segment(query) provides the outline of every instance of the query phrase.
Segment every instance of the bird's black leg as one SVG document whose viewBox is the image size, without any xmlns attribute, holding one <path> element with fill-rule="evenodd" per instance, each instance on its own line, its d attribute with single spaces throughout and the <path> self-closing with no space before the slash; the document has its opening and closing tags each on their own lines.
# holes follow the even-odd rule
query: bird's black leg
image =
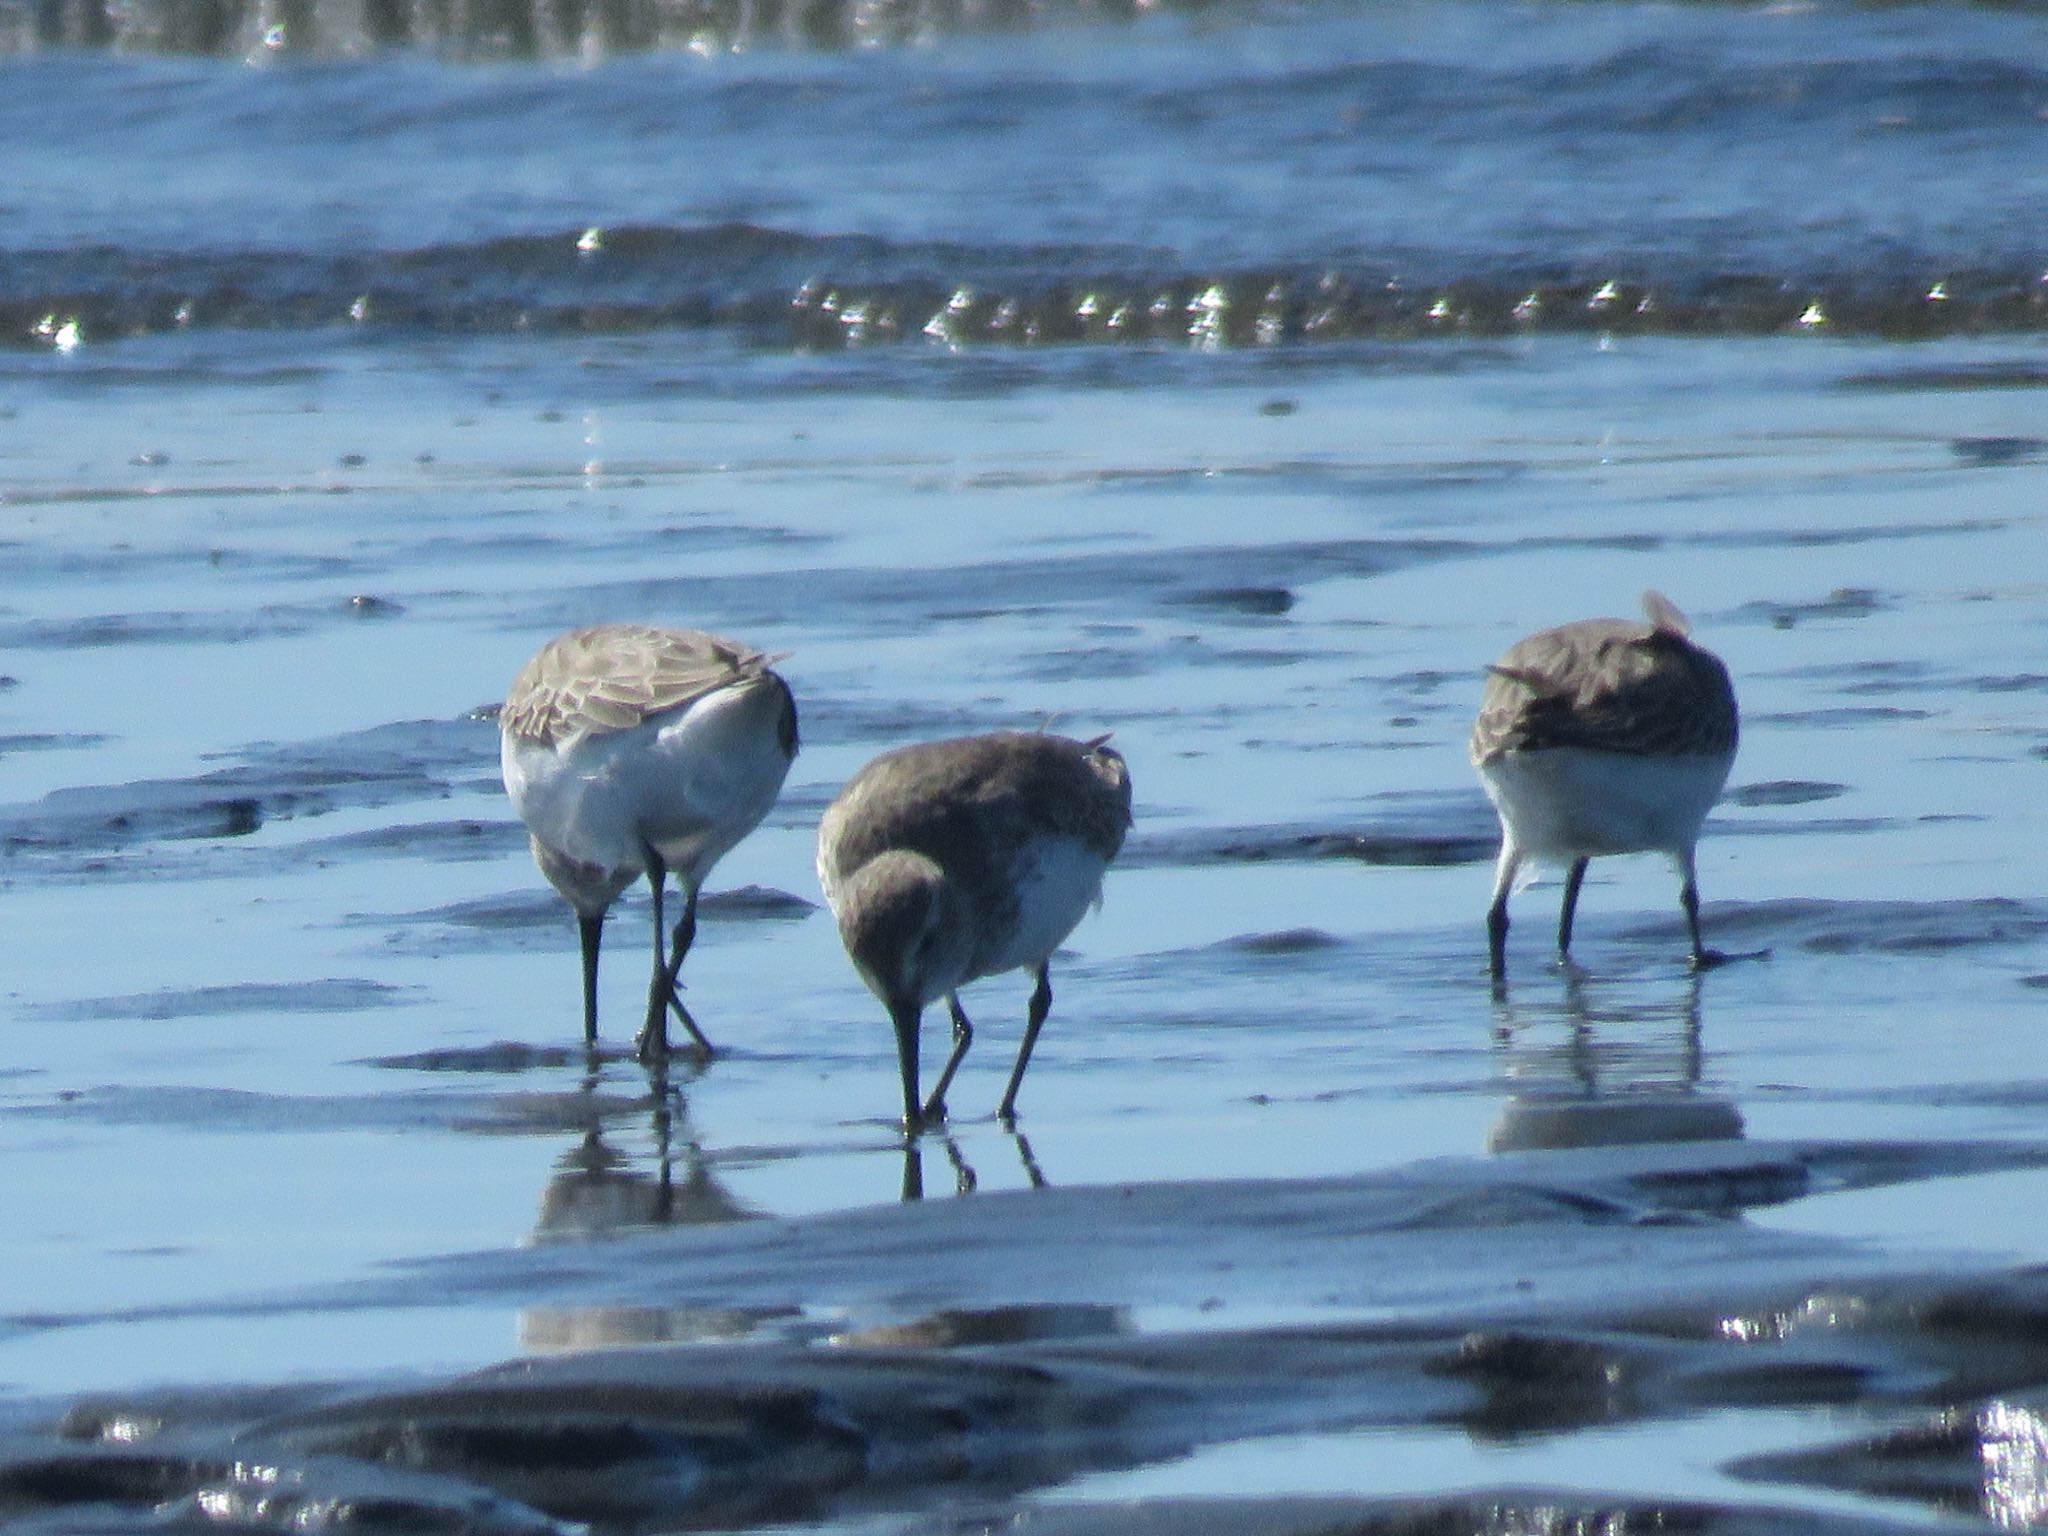
<svg viewBox="0 0 2048 1536">
<path fill-rule="evenodd" d="M 904 1123 L 906 1131 L 914 1138 L 925 1126 L 919 1095 L 919 1036 L 920 1011 L 914 1008 L 892 1008 L 892 1021 L 896 1031 L 904 1107 Z"/>
<path fill-rule="evenodd" d="M 1590 861 L 1586 856 L 1573 859 L 1566 875 L 1558 929 L 1558 952 L 1560 961 L 1569 961 L 1570 945 L 1580 891 Z"/>
<path fill-rule="evenodd" d="M 1723 964 L 1732 957 L 1724 953 L 1706 948 L 1703 944 L 1699 916 L 1699 899 L 1695 877 L 1688 871 L 1681 888 L 1680 899 L 1687 920 L 1692 949 L 1691 964 L 1696 971 L 1702 971 Z"/>
<path fill-rule="evenodd" d="M 953 1049 L 932 1094 L 926 1099 L 922 1112 L 924 1119 L 928 1122 L 943 1118 L 945 1114 L 944 1099 L 956 1072 L 972 1040 L 972 1027 L 959 1002 L 956 994 L 948 994 L 947 1001 L 953 1025 Z"/>
<path fill-rule="evenodd" d="M 1493 898 L 1487 914 L 1487 929 L 1489 948 L 1489 971 L 1497 991 L 1504 981 L 1506 944 L 1509 929 L 1508 898 L 1521 862 L 1520 855 L 1505 840 L 1497 864 Z"/>
<path fill-rule="evenodd" d="M 1005 1092 L 998 1108 L 998 1118 L 1007 1124 L 1014 1122 L 1016 1097 L 1038 1035 L 1049 1013 L 1052 1001 L 1048 963 L 1039 966 L 1036 986 L 1030 1000 L 1026 1026 L 1019 1053 Z"/>
<path fill-rule="evenodd" d="M 684 1004 L 680 995 L 679 975 L 684 958 L 694 941 L 698 892 L 694 886 L 684 890 L 685 904 L 684 913 L 675 926 L 667 976 L 667 1003 L 691 1036 L 701 1057 L 708 1060 L 714 1053 L 714 1048 Z"/>
<path fill-rule="evenodd" d="M 604 918 L 602 913 L 591 915 L 579 913 L 578 920 L 581 946 L 584 1017 L 587 1050 L 595 1051 L 598 1039 L 597 1014 L 599 956 Z"/>
<path fill-rule="evenodd" d="M 654 966 L 646 1019 L 636 1042 L 636 1052 L 643 1061 L 666 1058 L 669 1052 L 666 1024 L 668 1003 L 674 989 L 668 962 L 664 924 L 664 891 L 666 866 L 657 850 L 648 844 L 643 850 L 652 899 L 653 915 Z"/>
</svg>

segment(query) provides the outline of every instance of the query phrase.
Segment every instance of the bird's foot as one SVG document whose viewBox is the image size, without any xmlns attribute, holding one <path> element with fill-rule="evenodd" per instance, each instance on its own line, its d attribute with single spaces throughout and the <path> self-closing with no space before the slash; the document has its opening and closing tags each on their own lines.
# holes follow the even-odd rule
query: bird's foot
<svg viewBox="0 0 2048 1536">
<path fill-rule="evenodd" d="M 672 1053 L 664 1021 L 655 1021 L 645 1026 L 636 1038 L 635 1053 L 638 1060 L 646 1066 L 665 1065 Z"/>
<path fill-rule="evenodd" d="M 681 1000 L 679 990 L 671 989 L 668 999 L 668 1006 L 685 1028 L 691 1038 L 693 1054 L 702 1062 L 707 1062 L 716 1054 L 716 1050 Z"/>
</svg>

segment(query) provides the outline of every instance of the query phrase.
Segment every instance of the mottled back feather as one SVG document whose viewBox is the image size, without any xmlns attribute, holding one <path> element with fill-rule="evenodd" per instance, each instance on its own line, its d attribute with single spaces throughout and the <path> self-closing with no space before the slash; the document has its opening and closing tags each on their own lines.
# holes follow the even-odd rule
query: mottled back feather
<svg viewBox="0 0 2048 1536">
<path fill-rule="evenodd" d="M 771 665 L 778 659 L 706 632 L 621 624 L 586 627 L 560 636 L 541 649 L 517 676 L 500 717 L 501 730 L 526 740 L 552 746 L 579 737 L 634 728 L 653 715 L 688 705 L 712 692 L 752 678 L 769 677 L 782 684 Z M 797 723 L 793 700 L 783 684 L 786 706 L 782 728 L 784 749 L 793 755 L 797 746 Z"/>
<path fill-rule="evenodd" d="M 1509 753 L 1575 747 L 1629 756 L 1656 757 L 1733 753 L 1738 739 L 1738 708 L 1728 672 L 1718 657 L 1688 640 L 1686 619 L 1663 595 L 1651 592 L 1643 598 L 1648 621 L 1592 618 L 1536 633 L 1516 643 L 1489 672 L 1471 742 L 1472 760 L 1484 764 Z"/>
</svg>

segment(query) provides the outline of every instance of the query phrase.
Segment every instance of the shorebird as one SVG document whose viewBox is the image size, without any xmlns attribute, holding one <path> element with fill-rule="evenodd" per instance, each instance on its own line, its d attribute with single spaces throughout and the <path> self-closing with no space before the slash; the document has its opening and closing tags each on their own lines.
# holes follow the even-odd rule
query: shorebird
<svg viewBox="0 0 2048 1536">
<path fill-rule="evenodd" d="M 712 1048 L 678 995 L 679 970 L 694 937 L 699 887 L 717 861 L 755 827 L 775 802 L 799 742 L 794 699 L 769 656 L 701 631 L 614 624 L 577 629 L 548 642 L 521 671 L 500 714 L 502 773 L 507 792 L 529 831 L 536 863 L 577 914 L 581 942 L 586 1043 L 596 1045 L 598 957 L 605 914 L 622 892 L 644 874 L 653 899 L 654 966 L 645 1024 L 635 1045 L 642 1059 L 666 1057 L 670 1008 L 706 1056 Z M 676 875 L 685 903 L 670 946 L 664 939 L 663 894 L 670 871 Z"/>
<path fill-rule="evenodd" d="M 1124 759 L 1101 738 L 1083 742 L 1045 733 L 1002 732 L 905 747 L 874 759 L 848 784 L 821 820 L 819 877 L 855 969 L 889 1012 L 897 1037 L 906 1127 L 913 1132 L 943 1117 L 945 1095 L 973 1037 L 957 993 L 969 981 L 1023 967 L 1037 974 L 1022 1043 L 997 1115 L 1012 1122 L 1020 1083 L 1052 1000 L 1048 958 L 1100 896 L 1104 872 L 1121 847 L 1131 819 L 1131 785 Z M 919 1099 L 919 1027 L 925 1005 L 944 996 L 953 1024 L 953 1050 L 928 1099 Z"/>
<path fill-rule="evenodd" d="M 1577 900 L 1590 857 L 1652 850 L 1669 856 L 1682 879 L 1680 898 L 1690 931 L 1693 965 L 1702 969 L 1728 958 L 1701 943 L 1694 850 L 1702 823 L 1725 783 L 1738 742 L 1738 708 L 1728 672 L 1719 658 L 1689 640 L 1690 623 L 1668 599 L 1653 590 L 1642 597 L 1646 621 L 1595 619 L 1565 624 L 1519 640 L 1489 672 L 1471 743 L 1471 758 L 1501 820 L 1502 840 L 1488 926 L 1490 969 L 1497 980 L 1504 975 L 1509 892 L 1523 864 L 1531 859 L 1567 865 L 1558 935 L 1559 958 L 1567 961 Z"/>
</svg>

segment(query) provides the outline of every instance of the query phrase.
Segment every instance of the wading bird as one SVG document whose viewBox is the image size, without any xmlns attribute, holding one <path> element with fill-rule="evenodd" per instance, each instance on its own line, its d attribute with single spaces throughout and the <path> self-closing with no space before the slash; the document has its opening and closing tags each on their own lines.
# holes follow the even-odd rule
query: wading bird
<svg viewBox="0 0 2048 1536">
<path fill-rule="evenodd" d="M 694 936 L 699 889 L 715 863 L 753 829 L 774 804 L 798 745 L 796 704 L 770 657 L 701 631 L 616 624 L 577 629 L 548 642 L 521 671 L 500 714 L 502 773 L 507 792 L 528 830 L 538 867 L 577 913 L 582 949 L 585 1038 L 594 1047 L 597 1037 L 597 973 L 603 921 L 611 904 L 644 874 L 653 898 L 654 964 L 645 1024 L 636 1043 L 643 1060 L 667 1056 L 667 1015 L 671 1008 L 706 1056 L 712 1047 L 680 999 L 677 977 Z M 663 892 L 668 873 L 677 877 L 685 903 L 670 944 L 664 937 Z"/>
<path fill-rule="evenodd" d="M 972 1039 L 972 1028 L 956 994 L 969 981 L 1022 967 L 1037 974 L 1021 1046 L 997 1114 L 1013 1120 L 1018 1089 L 1052 1000 L 1048 958 L 1100 896 L 1104 872 L 1121 847 L 1131 816 L 1131 785 L 1124 759 L 1101 738 L 1086 743 L 1051 734 L 1002 732 L 911 746 L 878 756 L 852 780 L 825 814 L 820 829 L 819 878 L 857 972 L 888 1010 L 897 1038 L 906 1126 L 913 1132 L 943 1117 L 945 1095 Z M 953 1021 L 953 1050 L 928 1099 L 919 1103 L 919 1027 L 924 1006 L 944 996 Z"/>
<path fill-rule="evenodd" d="M 1728 671 L 1716 656 L 1690 641 L 1687 618 L 1661 594 L 1648 591 L 1642 600 L 1647 621 L 1593 618 L 1542 631 L 1517 642 L 1490 670 L 1471 741 L 1471 758 L 1501 820 L 1502 843 L 1487 923 L 1491 972 L 1504 977 L 1509 892 L 1525 861 L 1534 860 L 1567 865 L 1557 942 L 1560 958 L 1568 960 L 1576 903 L 1590 858 L 1650 850 L 1667 854 L 1682 877 L 1680 900 L 1689 926 L 1694 966 L 1703 968 L 1727 958 L 1701 943 L 1694 848 L 1703 822 L 1726 781 L 1738 744 L 1738 709 Z"/>
</svg>

